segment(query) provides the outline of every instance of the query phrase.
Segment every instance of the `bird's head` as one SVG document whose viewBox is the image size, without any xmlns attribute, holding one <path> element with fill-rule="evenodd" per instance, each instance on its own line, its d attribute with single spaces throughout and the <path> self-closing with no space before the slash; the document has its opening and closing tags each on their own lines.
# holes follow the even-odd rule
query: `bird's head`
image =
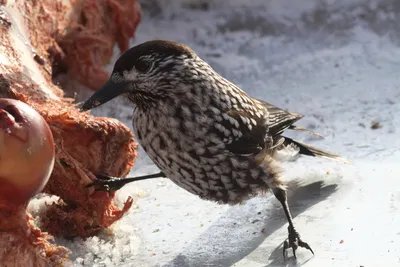
<svg viewBox="0 0 400 267">
<path fill-rule="evenodd" d="M 181 87 L 182 79 L 186 76 L 198 77 L 198 71 L 203 67 L 208 68 L 208 65 L 201 60 L 190 48 L 182 44 L 170 41 L 156 40 L 143 43 L 131 48 L 122 54 L 116 62 L 109 80 L 82 105 L 81 110 L 86 111 L 101 105 L 120 95 L 125 95 L 133 102 L 139 105 L 145 103 L 154 102 L 158 99 L 164 98 L 171 94 L 176 94 L 185 89 Z"/>
</svg>

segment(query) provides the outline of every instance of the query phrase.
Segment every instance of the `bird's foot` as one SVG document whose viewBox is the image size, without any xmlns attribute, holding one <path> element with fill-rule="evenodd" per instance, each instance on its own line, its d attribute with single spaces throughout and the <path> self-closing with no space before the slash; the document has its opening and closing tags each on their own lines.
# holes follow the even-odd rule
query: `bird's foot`
<svg viewBox="0 0 400 267">
<path fill-rule="evenodd" d="M 96 174 L 97 180 L 96 180 L 90 184 L 86 185 L 85 188 L 91 187 L 94 186 L 96 187 L 95 191 L 116 191 L 122 188 L 126 183 L 127 182 L 123 179 L 115 177 L 113 177 L 101 174 Z"/>
<path fill-rule="evenodd" d="M 293 227 L 289 226 L 288 228 L 289 236 L 288 234 L 288 239 L 284 241 L 283 248 L 283 256 L 285 260 L 286 258 L 286 251 L 288 248 L 292 248 L 294 258 L 296 258 L 296 251 L 298 247 L 302 247 L 307 249 L 311 251 L 314 256 L 314 253 L 311 247 L 305 242 L 301 239 L 299 234 Z"/>
</svg>

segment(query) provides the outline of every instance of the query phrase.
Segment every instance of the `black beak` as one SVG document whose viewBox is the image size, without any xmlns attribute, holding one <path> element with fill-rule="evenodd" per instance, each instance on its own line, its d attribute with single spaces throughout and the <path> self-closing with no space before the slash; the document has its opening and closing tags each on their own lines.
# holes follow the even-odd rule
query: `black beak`
<svg viewBox="0 0 400 267">
<path fill-rule="evenodd" d="M 97 91 L 84 103 L 80 109 L 82 111 L 86 111 L 92 109 L 101 105 L 113 99 L 118 96 L 127 92 L 128 92 L 128 84 L 123 82 L 119 83 L 112 82 L 110 78 L 101 88 Z"/>
</svg>

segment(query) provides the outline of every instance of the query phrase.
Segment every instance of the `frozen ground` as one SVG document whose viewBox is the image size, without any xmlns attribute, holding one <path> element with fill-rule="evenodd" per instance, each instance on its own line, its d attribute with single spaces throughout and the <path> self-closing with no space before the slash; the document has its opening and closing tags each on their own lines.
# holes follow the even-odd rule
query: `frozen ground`
<svg viewBox="0 0 400 267">
<path fill-rule="evenodd" d="M 305 240 L 314 247 L 315 256 L 303 249 L 299 249 L 297 263 L 291 256 L 285 264 L 282 258 L 282 243 L 287 235 L 287 225 L 282 209 L 273 197 L 258 197 L 241 206 L 229 207 L 203 201 L 163 179 L 139 182 L 126 186 L 117 195 L 122 200 L 131 195 L 137 200 L 135 208 L 112 228 L 114 234 L 73 242 L 61 242 L 74 250 L 73 266 L 167 266 L 171 267 L 210 266 L 260 267 L 265 266 L 339 266 L 343 267 L 400 266 L 400 65 L 400 1 L 385 1 L 340 0 L 332 1 L 280 0 L 235 1 L 163 1 L 143 1 L 144 17 L 132 45 L 152 39 L 168 39 L 182 42 L 190 46 L 219 72 L 251 94 L 277 105 L 307 115 L 299 124 L 321 133 L 326 139 L 317 139 L 302 133 L 291 134 L 300 140 L 339 153 L 353 161 L 352 166 L 303 157 L 293 162 L 285 162 L 285 176 L 290 184 L 290 203 L 294 216 L 295 224 Z M 92 111 L 95 115 L 116 117 L 130 126 L 130 107 L 119 100 Z M 131 174 L 138 175 L 157 171 L 141 149 L 140 157 Z M 382 128 L 371 129 L 372 120 L 378 121 Z M 82 92 L 79 99 L 84 100 L 89 93 Z"/>
</svg>

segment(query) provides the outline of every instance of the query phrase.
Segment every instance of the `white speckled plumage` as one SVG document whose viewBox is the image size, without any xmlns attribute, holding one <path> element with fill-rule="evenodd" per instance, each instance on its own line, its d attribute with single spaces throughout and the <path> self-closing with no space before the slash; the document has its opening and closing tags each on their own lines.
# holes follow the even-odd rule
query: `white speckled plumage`
<svg viewBox="0 0 400 267">
<path fill-rule="evenodd" d="M 164 93 L 162 97 L 153 100 L 158 105 L 148 105 L 138 104 L 133 113 L 133 125 L 136 137 L 154 163 L 176 184 L 194 194 L 198 195 L 202 198 L 224 203 L 234 204 L 241 202 L 258 193 L 282 185 L 278 177 L 278 171 L 269 167 L 273 160 L 269 155 L 265 154 L 266 167 L 260 165 L 250 169 L 248 162 L 253 155 L 248 155 L 244 158 L 229 151 L 226 146 L 243 136 L 243 131 L 251 132 L 258 122 L 253 118 L 246 116 L 249 110 L 259 114 L 263 114 L 262 119 L 257 118 L 259 122 L 266 124 L 265 120 L 268 116 L 268 110 L 262 107 L 258 109 L 251 97 L 234 85 L 221 77 L 207 64 L 195 55 L 190 60 L 186 58 L 168 58 L 169 63 L 162 63 L 165 65 L 174 63 L 172 67 L 181 71 L 172 71 L 174 75 L 159 73 L 165 77 L 157 79 L 163 83 L 167 83 L 177 75 L 189 75 L 186 79 L 190 82 L 190 86 L 198 88 L 197 90 L 188 89 L 185 95 L 179 91 L 179 98 L 174 88 L 169 88 L 170 92 Z M 213 82 L 211 87 L 201 80 L 209 80 L 210 75 L 221 82 Z M 233 109 L 244 113 L 235 118 L 228 113 Z M 140 88 L 151 94 L 153 88 Z M 208 179 L 216 181 L 214 185 L 207 184 Z M 240 176 L 241 180 L 235 180 L 236 173 Z M 229 96 L 223 93 L 229 91 Z M 213 155 L 223 155 L 217 158 Z M 196 95 L 196 91 L 203 92 Z M 207 107 L 203 103 L 210 103 Z M 228 102 L 227 99 L 236 99 Z M 160 151 L 169 151 L 161 154 Z M 197 179 L 191 179 L 197 175 Z"/>
<path fill-rule="evenodd" d="M 299 146 L 298 154 L 342 160 L 339 156 L 295 141 L 281 135 L 286 129 L 299 130 L 300 128 L 293 125 L 303 115 L 285 111 L 266 102 L 251 97 L 238 87 L 224 78 L 190 49 L 182 44 L 166 41 L 150 41 L 130 49 L 117 60 L 111 78 L 112 83 L 135 104 L 133 115 L 133 128 L 137 139 L 153 162 L 159 167 L 163 174 L 179 186 L 204 199 L 226 204 L 235 204 L 240 203 L 255 195 L 270 189 L 281 203 L 289 223 L 289 238 L 283 249 L 292 247 L 294 252 L 298 245 L 312 251 L 308 244 L 302 241 L 294 227 L 287 202 L 285 187 L 279 176 L 280 170 L 274 158 L 275 153 L 288 145 Z M 91 107 L 97 105 L 93 96 L 85 105 Z M 104 102 L 107 92 L 99 92 L 100 99 Z M 108 92 L 113 98 L 117 94 Z M 112 181 L 103 183 L 112 185 Z"/>
</svg>

